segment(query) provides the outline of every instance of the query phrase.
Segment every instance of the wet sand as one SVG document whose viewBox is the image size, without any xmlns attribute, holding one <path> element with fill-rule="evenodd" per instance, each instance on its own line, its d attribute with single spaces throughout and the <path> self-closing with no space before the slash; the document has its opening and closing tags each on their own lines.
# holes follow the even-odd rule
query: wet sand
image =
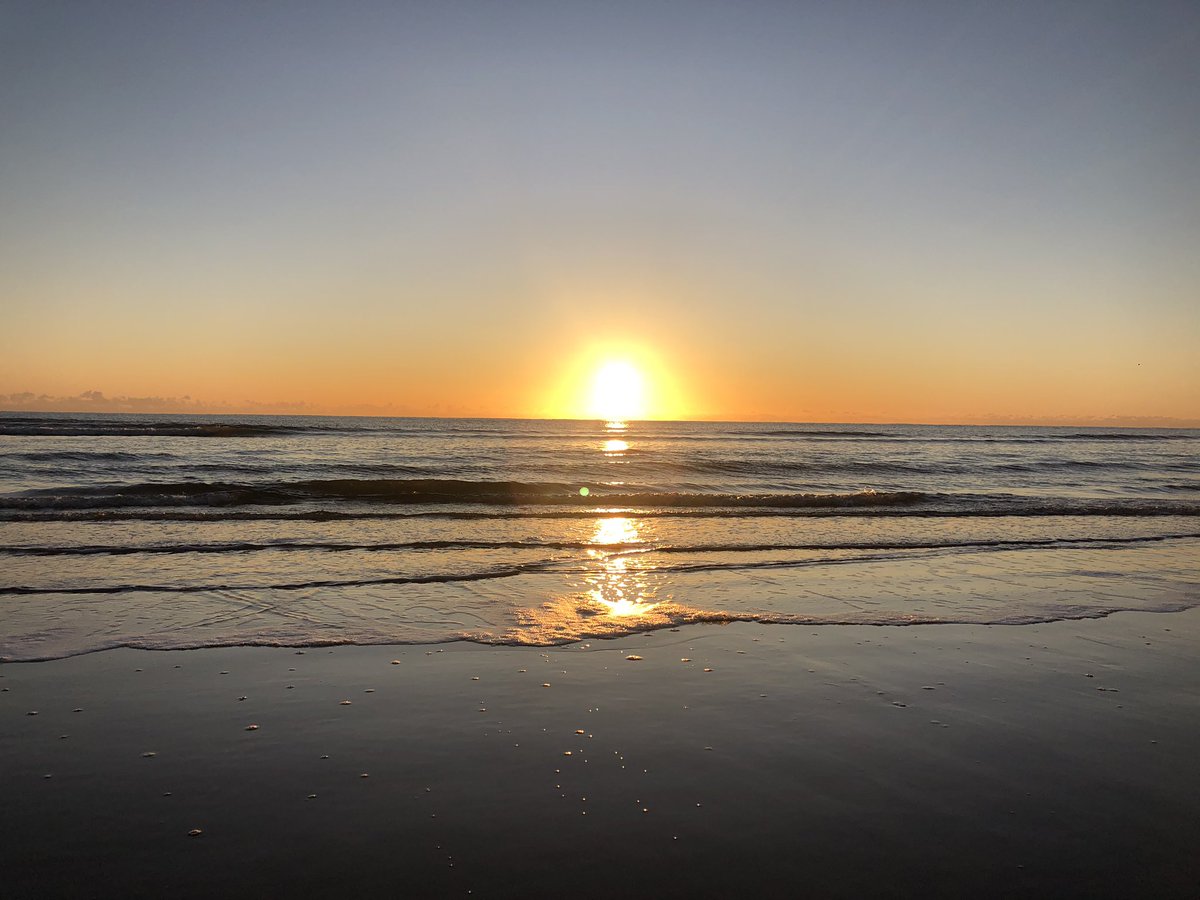
<svg viewBox="0 0 1200 900">
<path fill-rule="evenodd" d="M 1026 626 L 820 627 L 702 626 L 548 649 L 469 645 L 103 652 L 66 660 L 0 666 L 0 864 L 6 897 L 233 896 L 580 897 L 1050 895 L 1193 897 L 1200 893 L 1200 610 Z"/>
</svg>

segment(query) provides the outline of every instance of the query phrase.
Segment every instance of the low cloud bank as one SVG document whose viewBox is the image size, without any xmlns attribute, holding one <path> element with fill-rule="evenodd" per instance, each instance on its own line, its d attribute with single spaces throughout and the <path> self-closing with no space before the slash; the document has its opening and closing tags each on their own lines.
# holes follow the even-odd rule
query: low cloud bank
<svg viewBox="0 0 1200 900">
<path fill-rule="evenodd" d="M 227 401 L 207 402 L 194 399 L 187 395 L 179 397 L 146 396 L 140 397 L 119 395 L 110 397 L 100 391 L 93 390 L 70 396 L 61 396 L 23 392 L 0 395 L 0 409 L 9 411 L 149 413 L 268 414 L 315 414 L 309 403 L 282 401 L 266 402 L 244 401 L 235 403 Z"/>
</svg>

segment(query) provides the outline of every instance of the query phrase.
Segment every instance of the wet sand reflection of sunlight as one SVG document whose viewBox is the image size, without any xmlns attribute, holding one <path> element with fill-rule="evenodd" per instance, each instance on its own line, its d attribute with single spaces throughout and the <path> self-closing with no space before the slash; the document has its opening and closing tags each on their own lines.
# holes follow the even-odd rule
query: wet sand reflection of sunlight
<svg viewBox="0 0 1200 900">
<path fill-rule="evenodd" d="M 541 645 L 566 643 L 591 638 L 617 637 L 639 631 L 667 627 L 695 620 L 696 612 L 682 606 L 673 599 L 669 581 L 654 560 L 655 544 L 639 535 L 639 527 L 649 525 L 632 516 L 604 514 L 602 510 L 595 520 L 591 536 L 585 539 L 565 590 L 552 592 L 540 605 L 516 610 L 517 626 L 504 634 L 504 642 Z"/>
</svg>

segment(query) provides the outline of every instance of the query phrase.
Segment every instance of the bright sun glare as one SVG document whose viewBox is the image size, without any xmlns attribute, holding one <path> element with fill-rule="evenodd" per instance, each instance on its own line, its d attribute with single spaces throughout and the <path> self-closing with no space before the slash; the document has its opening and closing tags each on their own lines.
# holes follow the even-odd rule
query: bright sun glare
<svg viewBox="0 0 1200 900">
<path fill-rule="evenodd" d="M 621 421 L 644 418 L 646 411 L 644 392 L 644 380 L 640 372 L 630 363 L 623 361 L 611 361 L 604 364 L 596 373 L 593 379 L 589 414 L 608 421 Z"/>
</svg>

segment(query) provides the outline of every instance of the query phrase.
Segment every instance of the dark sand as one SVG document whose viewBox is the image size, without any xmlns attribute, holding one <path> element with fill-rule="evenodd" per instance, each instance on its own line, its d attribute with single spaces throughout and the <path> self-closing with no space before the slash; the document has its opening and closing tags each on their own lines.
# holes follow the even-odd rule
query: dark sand
<svg viewBox="0 0 1200 900">
<path fill-rule="evenodd" d="M 705 626 L 548 650 L 454 645 L 293 650 L 257 648 L 162 652 L 116 650 L 61 661 L 0 666 L 0 875 L 3 897 L 247 896 L 703 897 L 708 896 L 1199 896 L 1200 887 L 1200 610 L 1031 626 L 822 627 Z"/>
</svg>

